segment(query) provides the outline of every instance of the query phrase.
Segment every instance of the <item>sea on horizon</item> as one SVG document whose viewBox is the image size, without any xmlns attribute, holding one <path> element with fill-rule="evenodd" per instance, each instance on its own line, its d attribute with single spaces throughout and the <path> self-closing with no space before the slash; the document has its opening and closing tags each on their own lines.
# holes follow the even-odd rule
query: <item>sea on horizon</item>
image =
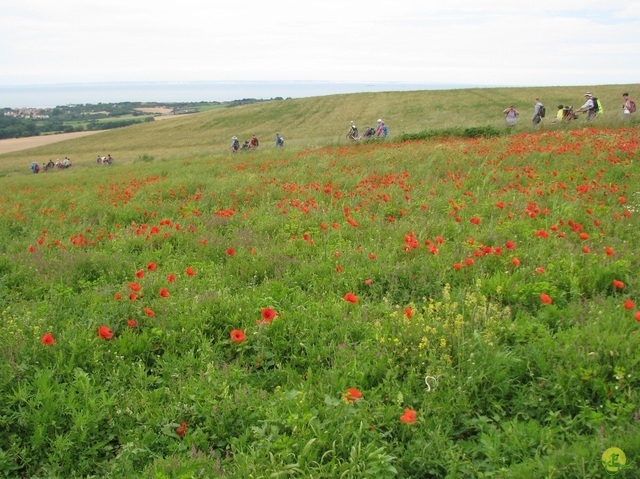
<svg viewBox="0 0 640 479">
<path fill-rule="evenodd" d="M 374 82 L 344 82 L 297 81 L 227 81 L 223 82 L 130 82 L 33 85 L 0 85 L 0 108 L 43 108 L 77 104 L 119 103 L 124 102 L 155 102 L 159 103 L 198 102 L 221 102 L 245 99 L 299 98 L 349 93 L 395 91 L 432 90 L 470 88 L 477 85 L 464 85 L 424 83 Z"/>
</svg>

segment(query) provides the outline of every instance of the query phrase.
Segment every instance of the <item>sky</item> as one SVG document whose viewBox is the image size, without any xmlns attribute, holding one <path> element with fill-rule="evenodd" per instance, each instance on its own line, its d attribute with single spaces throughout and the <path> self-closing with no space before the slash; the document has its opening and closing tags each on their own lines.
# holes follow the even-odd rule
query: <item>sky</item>
<svg viewBox="0 0 640 479">
<path fill-rule="evenodd" d="M 106 82 L 162 81 L 301 81 L 433 83 L 507 86 L 590 85 L 640 83 L 640 1 L 630 0 L 369 0 L 355 1 L 333 0 L 311 1 L 303 0 L 153 0 L 0 0 L 0 86 Z"/>
</svg>

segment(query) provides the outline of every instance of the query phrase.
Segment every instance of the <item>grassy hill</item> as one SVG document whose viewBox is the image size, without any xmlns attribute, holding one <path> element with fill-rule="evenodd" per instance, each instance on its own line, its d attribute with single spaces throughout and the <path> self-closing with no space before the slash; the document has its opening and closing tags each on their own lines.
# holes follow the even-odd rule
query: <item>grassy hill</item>
<svg viewBox="0 0 640 479">
<path fill-rule="evenodd" d="M 531 131 L 527 113 L 535 88 L 347 95 L 278 102 L 211 112 L 92 136 L 2 158 L 10 167 L 0 182 L 0 478 L 314 478 L 333 479 L 557 478 L 634 477 L 638 469 L 640 405 L 640 215 L 640 130 L 635 122 L 618 126 L 613 104 L 622 87 L 599 87 L 607 113 L 587 128 L 579 121 L 569 130 L 548 126 Z M 395 143 L 392 135 L 429 129 L 502 123 L 503 102 L 524 110 L 519 133 L 487 138 L 457 137 Z M 391 125 L 391 141 L 348 144 L 344 136 L 349 121 L 374 121 L 380 116 Z M 36 155 L 70 155 L 77 167 L 33 176 L 21 165 Z M 261 135 L 260 149 L 233 155 L 227 150 L 228 136 Z M 545 89 L 541 99 L 580 98 L 584 89 Z M 275 129 L 284 133 L 288 147 L 275 150 L 268 140 Z M 115 155 L 114 167 L 96 167 L 95 152 Z"/>
<path fill-rule="evenodd" d="M 237 135 L 242 142 L 254 133 L 261 139 L 263 148 L 272 148 L 276 130 L 284 136 L 287 148 L 303 148 L 346 143 L 345 134 L 352 119 L 362 131 L 367 124 L 374 125 L 378 118 L 384 119 L 389 128 L 391 139 L 400 134 L 455 127 L 473 127 L 489 125 L 504 128 L 503 110 L 512 104 L 521 112 L 517 131 L 529 131 L 534 98 L 539 98 L 547 106 L 548 118 L 544 121 L 549 127 L 558 104 L 569 104 L 577 108 L 584 102 L 583 93 L 588 90 L 601 99 L 605 111 L 603 117 L 598 119 L 599 124 L 616 124 L 620 118 L 621 96 L 623 92 L 640 92 L 640 84 L 630 85 L 618 85 L 524 88 L 498 88 L 347 94 L 268 102 L 209 111 L 166 121 L 134 126 L 106 132 L 75 140 L 0 156 L 0 171 L 24 172 L 31 161 L 42 162 L 67 156 L 73 160 L 75 165 L 92 164 L 98 154 L 105 155 L 109 153 L 120 163 L 135 161 L 143 154 L 159 160 L 179 159 L 227 154 L 231 136 Z M 577 121 L 575 127 L 584 125 Z"/>
</svg>

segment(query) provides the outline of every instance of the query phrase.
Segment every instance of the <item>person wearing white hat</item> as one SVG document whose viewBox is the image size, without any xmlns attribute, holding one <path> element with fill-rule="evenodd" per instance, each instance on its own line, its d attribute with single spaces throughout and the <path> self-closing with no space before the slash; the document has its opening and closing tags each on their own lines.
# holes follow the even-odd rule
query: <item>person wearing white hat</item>
<svg viewBox="0 0 640 479">
<path fill-rule="evenodd" d="M 358 130 L 353 120 L 352 122 L 351 120 L 349 129 L 346 135 L 347 138 L 354 141 L 359 139 L 358 134 Z"/>
<path fill-rule="evenodd" d="M 237 153 L 238 149 L 239 151 L 240 144 L 238 138 L 235 136 L 232 137 L 232 142 L 230 147 L 233 153 Z"/>
<path fill-rule="evenodd" d="M 584 96 L 586 100 L 584 104 L 576 111 L 576 113 L 587 112 L 587 121 L 591 120 L 597 114 L 597 110 L 595 106 L 594 100 L 591 92 L 585 92 Z"/>
</svg>

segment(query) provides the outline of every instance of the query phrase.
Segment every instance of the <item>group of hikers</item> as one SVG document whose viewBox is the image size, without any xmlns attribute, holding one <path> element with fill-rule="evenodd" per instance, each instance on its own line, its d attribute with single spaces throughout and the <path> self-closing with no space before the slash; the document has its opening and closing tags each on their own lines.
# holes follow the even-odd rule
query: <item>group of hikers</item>
<svg viewBox="0 0 640 479">
<path fill-rule="evenodd" d="M 64 169 L 70 168 L 72 164 L 71 160 L 67 156 L 62 160 L 56 160 L 56 162 L 50 159 L 47 163 L 43 163 L 41 167 L 37 162 L 32 162 L 30 169 L 32 173 L 36 174 L 41 171 L 45 172 L 53 168 Z M 109 154 L 106 156 L 100 156 L 99 154 L 95 162 L 99 165 L 105 165 L 110 166 L 113 162 L 113 157 Z"/>
<path fill-rule="evenodd" d="M 574 110 L 572 106 L 558 104 L 556 114 L 552 122 L 557 123 L 566 122 L 577 119 L 579 114 L 586 113 L 586 121 L 590 121 L 598 115 L 603 114 L 603 108 L 599 99 L 590 92 L 584 93 L 585 102 L 579 109 Z M 539 124 L 546 115 L 546 107 L 537 97 L 534 101 L 534 112 L 531 120 L 534 127 Z M 622 107 L 624 120 L 629 119 L 631 114 L 635 113 L 636 109 L 636 105 L 626 92 L 623 95 L 623 103 Z M 515 126 L 519 113 L 512 105 L 502 112 L 505 114 L 507 126 Z"/>
<path fill-rule="evenodd" d="M 113 160 L 113 159 L 109 153 L 107 156 L 100 156 L 99 154 L 95 162 L 99 165 L 104 165 L 108 166 L 112 164 Z"/>
<path fill-rule="evenodd" d="M 54 168 L 63 169 L 69 168 L 73 165 L 69 158 L 65 157 L 62 161 L 58 159 L 54 164 L 53 160 L 49 160 L 47 163 L 43 163 L 41 167 L 37 162 L 32 162 L 30 169 L 32 173 L 36 174 L 41 171 L 46 172 L 46 171 Z"/>
<path fill-rule="evenodd" d="M 346 137 L 353 141 L 364 140 L 369 139 L 375 137 L 386 137 L 388 134 L 388 129 L 383 120 L 379 118 L 375 127 L 366 126 L 363 134 L 359 137 L 359 132 L 357 127 L 354 121 L 351 121 L 349 129 L 347 132 Z"/>
<path fill-rule="evenodd" d="M 241 146 L 237 136 L 232 136 L 232 141 L 230 147 L 232 153 L 236 153 L 241 150 L 248 150 L 257 148 L 259 145 L 259 141 L 256 135 L 254 133 L 250 139 L 251 140 L 246 140 Z M 276 131 L 275 136 L 276 134 L 275 147 L 278 148 L 284 148 L 284 140 L 280 133 Z"/>
<path fill-rule="evenodd" d="M 232 136 L 232 142 L 230 147 L 233 153 L 237 153 L 240 149 L 244 150 L 253 149 L 257 148 L 259 145 L 259 141 L 256 135 L 254 133 L 250 139 L 251 140 L 245 140 L 241 147 L 237 136 Z"/>
</svg>

